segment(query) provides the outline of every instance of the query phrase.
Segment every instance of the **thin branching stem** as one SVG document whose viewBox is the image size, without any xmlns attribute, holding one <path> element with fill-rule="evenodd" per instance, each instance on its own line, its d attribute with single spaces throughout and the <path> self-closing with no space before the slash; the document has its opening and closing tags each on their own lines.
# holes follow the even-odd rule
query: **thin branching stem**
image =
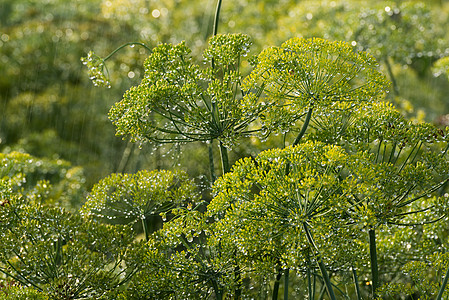
<svg viewBox="0 0 449 300">
<path fill-rule="evenodd" d="M 21 274 L 18 274 L 18 276 L 14 276 L 13 274 L 7 271 L 7 268 L 0 268 L 0 272 L 7 276 L 11 277 L 13 279 L 17 282 L 25 286 L 29 283 L 30 284 L 34 287 L 40 291 L 42 291 L 39 287 L 35 285 L 31 282 L 26 279 L 26 278 L 21 276 Z M 21 278 L 17 277 L 19 276 L 23 278 L 23 279 L 27 281 L 23 281 Z"/>
<path fill-rule="evenodd" d="M 300 141 L 304 135 L 307 129 L 312 115 L 313 109 L 313 107 L 310 107 L 308 111 L 302 127 L 301 130 L 293 143 L 293 146 L 297 145 Z"/>
<path fill-rule="evenodd" d="M 217 3 L 217 5 L 215 13 L 213 29 L 213 36 L 216 36 L 218 32 L 218 28 L 219 18 L 221 8 L 222 0 L 218 0 Z M 216 68 L 215 67 L 214 60 L 212 57 L 212 63 L 211 61 L 212 69 Z"/>
<path fill-rule="evenodd" d="M 220 290 L 216 281 L 212 280 L 212 283 L 215 295 L 217 300 L 222 300 L 222 292 Z"/>
<path fill-rule="evenodd" d="M 208 147 L 209 163 L 211 178 L 211 182 L 214 183 L 216 179 L 215 168 L 213 152 L 213 139 L 211 139 L 208 145 Z"/>
<path fill-rule="evenodd" d="M 309 263 L 308 261 L 308 265 L 306 270 L 307 274 L 308 291 L 309 299 L 313 299 L 312 283 L 311 276 L 311 272 Z"/>
<path fill-rule="evenodd" d="M 420 144 L 419 142 L 415 144 L 408 155 L 400 168 L 397 172 L 398 175 L 403 169 L 409 161 L 410 157 L 411 159 L 412 154 L 416 153 L 419 151 L 419 150 L 421 146 L 421 142 Z M 416 156 L 416 154 L 415 155 L 415 157 L 410 161 L 412 162 Z M 416 152 L 415 151 L 416 149 Z"/>
<path fill-rule="evenodd" d="M 307 113 L 302 127 L 301 130 L 296 138 L 293 143 L 292 146 L 296 146 L 300 141 L 304 135 L 309 125 L 313 110 L 313 107 L 310 107 Z M 290 162 L 288 162 L 287 161 L 285 174 L 288 175 L 290 172 Z"/>
<path fill-rule="evenodd" d="M 440 221 L 446 217 L 444 215 L 439 217 L 438 218 L 427 221 L 420 222 L 416 223 L 405 223 L 391 222 L 387 222 L 387 224 L 401 226 L 408 226 L 415 227 L 415 226 L 431 224 L 436 223 Z"/>
<path fill-rule="evenodd" d="M 140 220 L 142 221 L 142 225 L 145 237 L 145 241 L 149 242 L 149 233 L 148 222 L 147 222 L 145 217 L 144 217 Z"/>
<path fill-rule="evenodd" d="M 374 300 L 377 296 L 376 291 L 379 286 L 379 280 L 378 267 L 377 256 L 376 239 L 375 230 L 376 229 L 372 228 L 368 230 L 369 234 L 369 241 L 370 257 L 371 263 L 372 285 L 372 293 Z"/>
<path fill-rule="evenodd" d="M 313 280 L 312 291 L 310 300 L 311 299 L 315 299 L 316 287 L 317 276 L 314 273 L 313 276 Z"/>
<path fill-rule="evenodd" d="M 320 292 L 318 296 L 318 299 L 321 300 L 323 299 L 326 292 L 326 286 L 323 284 L 321 287 Z"/>
<path fill-rule="evenodd" d="M 279 264 L 278 268 L 278 272 L 277 272 L 273 288 L 272 300 L 277 300 L 278 298 L 279 289 L 280 285 L 280 280 L 282 276 L 282 269 Z"/>
<path fill-rule="evenodd" d="M 391 65 L 388 57 L 385 57 L 384 60 L 387 70 L 389 76 L 392 83 L 393 91 L 395 96 L 399 96 L 399 89 L 397 84 L 396 79 L 393 73 Z"/>
<path fill-rule="evenodd" d="M 289 278 L 289 270 L 290 272 L 289 268 L 286 268 L 284 272 L 284 300 L 288 300 L 288 294 Z"/>
<path fill-rule="evenodd" d="M 357 273 L 355 268 L 353 266 L 352 269 L 352 273 L 354 282 L 355 290 L 357 298 L 357 300 L 361 300 L 361 294 L 359 284 Z"/>
<path fill-rule="evenodd" d="M 40 291 L 42 291 L 42 289 L 37 286 L 34 282 L 26 277 L 17 269 L 16 269 L 10 261 L 5 262 L 7 263 L 8 268 L 12 269 L 17 275 L 17 278 L 21 278 L 18 281 L 22 283 L 25 282 L 31 285 L 35 288 Z M 3 269 L 2 271 L 3 273 L 7 275 L 8 275 Z M 10 276 L 13 278 L 15 278 L 15 276 Z"/>
<path fill-rule="evenodd" d="M 219 144 L 221 157 L 222 163 L 222 165 L 223 175 L 229 172 L 230 171 L 230 167 L 228 155 L 227 149 L 220 140 Z"/>
<path fill-rule="evenodd" d="M 102 60 L 105 61 L 112 57 L 113 55 L 123 48 L 127 46 L 132 46 L 137 45 L 141 46 L 150 52 L 152 52 L 152 49 L 145 44 L 140 42 L 130 42 L 123 44 L 114 50 Z"/>
<path fill-rule="evenodd" d="M 441 300 L 447 284 L 449 277 L 449 269 L 448 267 L 446 274 L 444 278 L 438 294 L 436 298 L 436 300 Z"/>
<path fill-rule="evenodd" d="M 319 267 L 324 281 L 326 286 L 327 291 L 330 299 L 332 300 L 336 300 L 336 299 L 330 279 L 322 259 L 318 249 L 308 228 L 308 226 L 306 222 L 304 222 L 303 225 L 304 230 L 306 235 L 306 237 L 309 243 L 314 249 L 316 252 L 317 250 L 316 259 Z"/>
</svg>

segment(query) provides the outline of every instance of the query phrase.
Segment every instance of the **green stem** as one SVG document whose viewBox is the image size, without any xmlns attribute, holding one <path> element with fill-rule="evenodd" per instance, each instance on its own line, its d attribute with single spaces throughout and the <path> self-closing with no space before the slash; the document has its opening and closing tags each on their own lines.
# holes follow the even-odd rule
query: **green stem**
<svg viewBox="0 0 449 300">
<path fill-rule="evenodd" d="M 313 110 L 312 106 L 308 111 L 302 127 L 301 130 L 296 138 L 293 143 L 293 146 L 296 146 L 300 141 L 304 135 L 307 129 L 312 115 Z"/>
<path fill-rule="evenodd" d="M 223 175 L 230 171 L 230 167 L 227 149 L 220 140 L 219 144 L 222 164 Z M 236 276 L 237 287 L 235 293 L 235 299 L 241 299 L 240 272 L 240 268 L 237 262 L 234 272 Z M 222 0 L 218 0 L 214 19 L 213 36 L 216 36 L 218 31 L 219 16 L 221 8 Z M 213 169 L 213 165 L 212 146 L 211 142 L 209 150 L 209 157 L 211 164 L 211 175 L 213 182 L 215 175 Z M 214 103 L 212 103 L 212 118 L 213 118 L 216 108 Z M 215 63 L 212 57 L 211 65 L 212 69 L 215 69 Z M 221 293 L 218 295 L 217 293 L 217 299 L 221 299 L 222 297 Z"/>
<path fill-rule="evenodd" d="M 143 43 L 137 42 L 130 42 L 123 44 L 114 50 L 107 56 L 102 60 L 105 61 L 112 57 L 113 55 L 123 48 L 127 46 L 136 45 L 142 46 L 143 47 L 150 52 L 152 52 L 152 49 L 148 47 L 148 46 Z"/>
<path fill-rule="evenodd" d="M 320 290 L 320 292 L 318 298 L 320 300 L 324 299 L 324 295 L 326 291 L 326 286 L 324 285 L 323 284 Z"/>
<path fill-rule="evenodd" d="M 211 182 L 214 183 L 216 179 L 215 168 L 213 153 L 213 140 L 210 140 L 210 142 L 208 146 L 209 158 L 209 162 L 211 178 Z"/>
<path fill-rule="evenodd" d="M 439 194 L 440 198 L 442 196 L 444 196 L 447 185 L 448 187 L 449 181 L 445 181 L 441 186 L 440 189 Z"/>
<path fill-rule="evenodd" d="M 323 300 L 324 298 L 324 294 L 326 294 L 326 286 L 322 281 L 321 285 L 322 284 L 320 289 L 320 293 L 318 295 L 318 300 Z M 320 281 L 321 283 L 321 280 Z"/>
<path fill-rule="evenodd" d="M 357 275 L 356 270 L 353 266 L 352 269 L 353 278 L 355 287 L 355 288 L 357 299 L 357 300 L 361 300 L 362 299 L 361 296 L 359 284 Z"/>
<path fill-rule="evenodd" d="M 234 299 L 237 300 L 241 299 L 242 290 L 241 283 L 241 277 L 240 273 L 241 273 L 239 264 L 237 263 L 239 262 L 235 262 L 236 265 L 234 269 L 234 273 L 235 279 L 234 279 L 237 284 L 237 286 L 235 290 Z M 236 255 L 236 253 L 234 253 L 234 258 Z"/>
<path fill-rule="evenodd" d="M 141 219 L 142 223 L 143 231 L 144 231 L 145 239 L 148 243 L 149 239 L 149 230 L 148 225 L 146 221 L 146 218 L 145 217 Z"/>
<path fill-rule="evenodd" d="M 313 278 L 312 293 L 311 299 L 313 299 L 311 300 L 315 299 L 316 283 L 316 277 L 317 277 L 314 273 Z"/>
<path fill-rule="evenodd" d="M 323 262 L 321 256 L 317 257 L 319 267 L 322 274 L 323 278 L 325 282 L 326 288 L 329 296 L 331 300 L 336 300 L 336 298 L 331 284 L 330 279 L 326 270 Z"/>
<path fill-rule="evenodd" d="M 218 28 L 219 16 L 221 8 L 222 0 L 218 0 L 214 19 L 213 32 L 213 36 L 216 36 L 218 31 Z M 212 70 L 213 69 L 215 69 L 215 63 L 214 58 L 212 58 L 211 63 Z"/>
<path fill-rule="evenodd" d="M 27 284 L 31 285 L 39 291 L 43 292 L 42 291 L 42 289 L 34 283 L 25 277 L 19 272 L 18 272 L 16 268 L 14 268 L 12 264 L 8 261 L 7 262 L 7 266 L 8 264 L 9 268 L 13 269 L 17 275 L 18 276 L 12 275 L 14 274 L 7 271 L 6 272 L 7 269 L 0 268 L 0 272 L 6 275 L 7 276 L 11 277 L 11 278 L 25 286 L 29 285 Z"/>
<path fill-rule="evenodd" d="M 214 23 L 213 32 L 213 36 L 217 35 L 218 29 L 219 16 L 221 8 L 222 0 L 218 0 L 215 14 Z"/>
<path fill-rule="evenodd" d="M 222 293 L 219 288 L 217 282 L 214 280 L 212 280 L 212 284 L 215 294 L 217 300 L 222 300 Z"/>
<path fill-rule="evenodd" d="M 278 270 L 278 272 L 276 276 L 275 282 L 273 288 L 272 300 L 277 300 L 278 298 L 279 288 L 280 284 L 280 280 L 282 276 L 282 269 L 279 265 Z"/>
<path fill-rule="evenodd" d="M 288 294 L 289 278 L 289 268 L 286 268 L 284 274 L 284 300 L 288 300 Z"/>
<path fill-rule="evenodd" d="M 399 91 L 395 77 L 392 71 L 392 68 L 388 57 L 384 57 L 386 58 L 384 59 L 388 74 L 389 74 L 390 79 L 392 83 L 393 91 L 395 96 L 399 96 Z"/>
<path fill-rule="evenodd" d="M 312 283 L 311 276 L 310 267 L 311 266 L 307 266 L 307 275 L 308 289 L 309 299 L 312 299 L 313 300 L 312 287 Z M 307 264 L 309 265 L 309 263 Z"/>
<path fill-rule="evenodd" d="M 127 145 L 123 152 L 118 166 L 116 170 L 116 173 L 123 173 L 125 170 L 131 158 L 134 147 L 135 144 L 129 141 L 128 141 Z"/>
<path fill-rule="evenodd" d="M 228 159 L 227 150 L 222 144 L 222 142 L 219 142 L 220 147 L 220 151 L 222 162 L 223 170 L 223 174 L 227 173 L 229 170 L 229 163 Z M 213 36 L 217 35 L 219 18 L 221 8 L 222 0 L 218 0 L 216 9 L 215 13 L 213 29 Z M 213 165 L 212 142 L 214 140 L 211 140 L 209 151 L 209 159 L 211 163 L 211 173 L 212 181 L 215 181 L 215 174 L 214 170 L 212 170 Z M 216 108 L 214 101 L 211 108 L 212 120 L 213 122 L 214 115 Z M 215 63 L 213 58 L 212 57 L 211 65 L 212 69 L 215 69 Z M 227 168 L 225 170 L 225 164 Z"/>
<path fill-rule="evenodd" d="M 220 150 L 222 165 L 223 175 L 229 172 L 230 171 L 230 167 L 228 155 L 227 149 L 223 144 L 221 141 L 219 142 Z"/>
<path fill-rule="evenodd" d="M 372 285 L 372 293 L 374 300 L 377 296 L 376 291 L 379 285 L 379 279 L 378 266 L 377 255 L 376 240 L 375 229 L 371 228 L 369 231 L 369 239 L 370 257 L 371 263 Z"/>
<path fill-rule="evenodd" d="M 317 262 L 327 289 L 328 294 L 330 299 L 332 300 L 336 300 L 332 285 L 328 274 L 326 270 L 320 254 L 317 247 L 316 246 L 312 236 L 308 228 L 307 223 L 304 222 L 303 225 L 306 236 L 309 243 L 317 252 L 316 256 Z"/>
<path fill-rule="evenodd" d="M 446 274 L 444 278 L 438 294 L 436 300 L 441 300 L 444 292 L 449 278 L 449 269 L 448 267 Z"/>
<path fill-rule="evenodd" d="M 313 108 L 310 108 L 308 111 L 302 127 L 301 130 L 296 138 L 293 143 L 292 146 L 296 146 L 302 138 L 305 133 L 310 122 L 311 116 L 312 116 Z M 286 167 L 286 175 L 288 175 L 290 171 L 290 162 L 287 162 Z M 285 140 L 284 142 L 284 147 L 285 145 Z"/>
</svg>

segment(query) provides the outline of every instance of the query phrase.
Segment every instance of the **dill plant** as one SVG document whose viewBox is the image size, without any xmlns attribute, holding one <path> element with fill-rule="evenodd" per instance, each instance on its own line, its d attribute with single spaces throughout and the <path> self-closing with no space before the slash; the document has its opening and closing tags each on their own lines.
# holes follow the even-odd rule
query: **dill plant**
<svg viewBox="0 0 449 300">
<path fill-rule="evenodd" d="M 185 42 L 176 45 L 162 44 L 152 49 L 142 43 L 125 43 L 103 59 L 91 52 L 83 60 L 95 85 L 110 86 L 105 62 L 126 45 L 139 45 L 152 52 L 144 63 L 145 73 L 140 84 L 129 89 L 108 113 L 119 134 L 139 143 L 176 144 L 217 141 L 220 148 L 223 176 L 214 181 L 213 155 L 209 156 L 213 186 L 213 200 L 209 203 L 201 201 L 200 193 L 185 172 L 164 170 L 140 171 L 135 174 L 111 174 L 93 187 L 79 215 L 51 204 L 54 191 L 49 180 L 33 178 L 36 162 L 32 157 L 15 153 L 1 160 L 6 163 L 0 170 L 0 272 L 25 288 L 7 287 L 12 294 L 55 299 L 180 299 L 213 298 L 218 299 L 267 298 L 266 286 L 272 286 L 271 299 L 278 299 L 281 280 L 284 276 L 284 299 L 288 299 L 291 273 L 305 278 L 303 295 L 309 299 L 322 298 L 326 291 L 330 299 L 349 298 L 347 274 L 351 274 L 357 300 L 362 298 L 358 274 L 370 272 L 371 297 L 414 292 L 405 285 L 388 282 L 381 287 L 387 269 L 378 258 L 392 253 L 404 259 L 400 252 L 405 243 L 425 241 L 420 247 L 405 245 L 412 253 L 402 269 L 414 281 L 421 295 L 443 297 L 449 276 L 447 256 L 439 253 L 430 256 L 430 250 L 444 251 L 444 245 L 432 246 L 430 236 L 449 212 L 445 188 L 449 175 L 447 130 L 438 129 L 429 124 L 410 122 L 383 99 L 390 85 L 371 53 L 354 50 L 351 44 L 316 38 L 291 38 L 278 47 L 267 48 L 250 60 L 254 68 L 246 78 L 240 69 L 249 52 L 250 38 L 244 34 L 216 34 L 221 2 L 218 0 L 213 35 L 203 54 L 205 65 L 197 64 Z M 265 140 L 273 133 L 283 133 L 284 145 L 260 153 L 253 158 L 243 158 L 231 166 L 227 152 L 239 143 L 240 137 L 257 136 Z M 379 21 L 388 24 L 401 16 L 393 5 Z M 141 221 L 145 239 L 139 240 L 131 225 Z M 150 228 L 147 219 L 159 215 L 163 228 Z M 446 71 L 445 60 L 435 64 L 435 73 Z M 429 280 L 425 268 L 433 267 L 436 280 Z M 415 236 L 416 225 L 426 231 L 422 239 Z M 376 23 L 375 12 L 367 12 L 365 20 Z M 62 173 L 80 174 L 64 165 Z M 388 246 L 390 232 L 394 235 L 394 247 Z M 64 187 L 68 178 L 54 184 Z"/>
<path fill-rule="evenodd" d="M 131 88 L 111 110 L 109 115 L 120 134 L 129 136 L 133 142 L 178 143 L 219 140 L 224 175 L 214 185 L 214 198 L 205 211 L 186 203 L 171 210 L 172 218 L 164 223 L 162 228 L 146 236 L 148 250 L 144 260 L 146 265 L 131 281 L 129 291 L 121 293 L 121 297 L 138 297 L 143 293 L 151 297 L 174 298 L 177 292 L 184 297 L 207 297 L 213 294 L 217 299 L 248 297 L 251 293 L 243 288 L 245 280 L 274 276 L 272 299 L 278 298 L 280 279 L 284 275 L 284 298 L 288 299 L 289 273 L 303 274 L 306 279 L 307 295 L 315 298 L 317 279 L 331 299 L 347 296 L 330 274 L 351 273 L 357 297 L 361 298 L 357 271 L 363 271 L 368 260 L 371 274 L 372 296 L 377 298 L 380 282 L 376 237 L 382 227 L 417 225 L 409 220 L 413 217 L 422 225 L 437 222 L 447 217 L 447 206 L 438 193 L 447 180 L 447 138 L 445 132 L 428 124 L 415 124 L 407 120 L 391 105 L 382 101 L 390 83 L 378 70 L 376 60 L 368 53 L 354 51 L 349 44 L 316 38 L 308 39 L 292 38 L 279 47 L 266 48 L 252 60 L 254 70 L 244 79 L 237 69 L 241 60 L 246 54 L 249 41 L 245 34 L 214 35 L 203 55 L 211 67 L 195 66 L 185 44 L 157 46 L 146 62 L 146 75 L 139 86 Z M 281 132 L 290 147 L 262 152 L 254 159 L 247 158 L 237 162 L 231 169 L 226 152 L 241 136 L 258 135 L 264 139 L 274 132 Z M 122 214 L 130 216 L 128 190 L 133 191 L 132 184 L 123 190 L 125 196 Z M 102 191 L 108 190 L 99 184 L 90 203 L 103 201 Z M 119 211 L 106 201 L 103 205 L 105 211 Z M 261 125 L 257 128 L 249 127 L 255 120 Z M 183 197 L 170 200 L 172 205 Z M 85 211 L 96 209 L 87 205 Z"/>
<path fill-rule="evenodd" d="M 26 294 L 30 296 L 41 294 L 47 296 L 51 299 L 82 299 L 88 297 L 100 299 L 106 299 L 108 293 L 130 280 L 140 264 L 139 260 L 128 261 L 126 253 L 132 248 L 134 236 L 130 228 L 97 223 L 91 219 L 86 219 L 58 207 L 54 207 L 40 203 L 32 198 L 12 193 L 11 183 L 4 179 L 0 181 L 1 191 L 0 195 L 1 203 L 0 217 L 1 221 L 0 272 L 5 275 L 16 284 L 30 288 L 26 291 L 12 289 L 11 295 Z"/>
<path fill-rule="evenodd" d="M 223 174 L 214 184 L 214 197 L 209 204 L 195 206 L 184 198 L 188 194 L 195 198 L 193 188 L 179 189 L 185 192 L 166 195 L 167 188 L 163 183 L 141 176 L 115 174 L 101 182 L 95 187 L 84 209 L 84 213 L 108 218 L 121 217 L 142 220 L 149 214 L 171 214 L 161 228 L 152 232 L 145 230 L 145 252 L 141 257 L 143 266 L 130 281 L 128 290 L 117 293 L 122 299 L 214 297 L 218 299 L 252 297 L 253 278 L 273 278 L 272 299 L 278 298 L 280 279 L 284 275 L 284 299 L 288 299 L 289 275 L 293 271 L 306 277 L 307 297 L 316 298 L 317 280 L 321 282 L 321 295 L 326 290 L 330 299 L 349 296 L 330 275 L 351 272 L 357 298 L 362 299 L 357 272 L 364 269 L 369 261 L 373 299 L 389 288 L 381 286 L 377 253 L 380 248 L 376 238 L 384 239 L 382 228 L 389 230 L 395 226 L 431 225 L 447 218 L 447 203 L 440 194 L 448 180 L 447 133 L 428 124 L 415 124 L 407 120 L 391 105 L 383 102 L 390 83 L 378 70 L 376 59 L 367 52 L 354 50 L 351 44 L 316 38 L 291 38 L 279 47 L 267 48 L 251 60 L 254 69 L 245 78 L 239 69 L 248 52 L 250 40 L 245 34 L 216 34 L 221 1 L 218 1 L 213 35 L 203 55 L 206 66 L 194 63 L 190 50 L 183 41 L 176 45 L 162 44 L 153 49 L 145 64 L 145 75 L 140 84 L 129 89 L 110 110 L 109 117 L 117 128 L 117 134 L 127 136 L 132 142 L 162 144 L 219 141 Z M 257 135 L 263 139 L 280 132 L 284 135 L 284 144 L 278 149 L 267 150 L 252 158 L 241 159 L 231 168 L 227 151 L 237 144 L 240 137 Z M 104 60 L 91 55 L 85 60 L 95 81 L 108 82 L 103 74 Z M 438 292 L 440 299 L 447 283 L 445 278 Z M 161 191 L 159 198 L 152 196 L 152 190 Z M 410 263 L 406 270 L 413 271 L 416 264 Z M 214 180 L 212 153 L 209 159 Z M 139 185 L 142 192 L 135 192 L 135 185 Z"/>
</svg>

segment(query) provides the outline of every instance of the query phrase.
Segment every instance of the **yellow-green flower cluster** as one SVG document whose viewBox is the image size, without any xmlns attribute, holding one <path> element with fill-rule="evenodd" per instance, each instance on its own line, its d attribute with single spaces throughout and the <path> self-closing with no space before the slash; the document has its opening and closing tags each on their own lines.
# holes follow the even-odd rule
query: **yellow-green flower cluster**
<svg viewBox="0 0 449 300">
<path fill-rule="evenodd" d="M 292 38 L 284 43 L 279 47 L 274 47 L 266 49 L 259 54 L 256 61 L 256 66 L 252 73 L 246 78 L 244 86 L 246 89 L 263 88 L 269 102 L 273 104 L 265 114 L 264 119 L 265 126 L 275 128 L 280 126 L 284 130 L 288 130 L 307 110 L 326 107 L 336 102 L 344 102 L 356 105 L 364 105 L 379 99 L 387 90 L 389 84 L 386 78 L 378 71 L 376 60 L 366 52 L 355 52 L 351 46 L 344 42 L 333 42 L 318 38 L 305 39 L 299 38 Z"/>
<path fill-rule="evenodd" d="M 230 173 L 217 180 L 214 189 L 217 194 L 208 207 L 208 215 L 217 217 L 216 229 L 217 235 L 223 244 L 233 243 L 243 257 L 272 257 L 281 260 L 283 265 L 293 268 L 301 267 L 306 254 L 314 247 L 308 242 L 303 229 L 305 223 L 317 230 L 328 230 L 336 216 L 343 215 L 350 203 L 346 199 L 352 183 L 338 177 L 350 158 L 341 147 L 321 143 L 307 142 L 297 146 L 264 151 L 254 159 L 243 159 L 236 164 Z M 321 237 L 317 237 L 321 244 Z"/>
<path fill-rule="evenodd" d="M 117 219 L 123 222 L 133 222 L 146 219 L 146 218 L 166 212 L 182 204 L 193 203 L 198 202 L 198 196 L 195 185 L 188 177 L 186 173 L 179 171 L 149 171 L 143 170 L 133 174 L 112 174 L 95 185 L 87 198 L 86 202 L 82 208 L 81 212 L 86 215 L 92 215 L 97 218 L 105 220 Z"/>
<path fill-rule="evenodd" d="M 121 101 L 115 104 L 111 109 L 109 114 L 110 118 L 117 127 L 117 135 L 129 135 L 133 141 L 145 142 L 150 141 L 161 143 L 180 143 L 198 141 L 207 141 L 218 139 L 229 147 L 233 145 L 237 138 L 250 133 L 248 125 L 258 118 L 260 112 L 264 107 L 263 103 L 258 103 L 258 97 L 252 94 L 245 93 L 240 89 L 241 79 L 239 68 L 241 61 L 247 54 L 250 44 L 249 37 L 243 34 L 215 35 L 209 42 L 209 46 L 204 53 L 205 59 L 213 62 L 213 67 L 202 68 L 194 63 L 190 54 L 191 50 L 183 42 L 177 45 L 164 44 L 156 47 L 145 63 L 145 75 L 141 84 L 128 90 Z"/>
<path fill-rule="evenodd" d="M 88 70 L 89 77 L 92 81 L 95 86 L 101 86 L 110 88 L 111 86 L 107 73 L 107 69 L 103 59 L 97 55 L 91 50 L 86 57 L 81 58 L 82 63 L 87 66 Z"/>
</svg>

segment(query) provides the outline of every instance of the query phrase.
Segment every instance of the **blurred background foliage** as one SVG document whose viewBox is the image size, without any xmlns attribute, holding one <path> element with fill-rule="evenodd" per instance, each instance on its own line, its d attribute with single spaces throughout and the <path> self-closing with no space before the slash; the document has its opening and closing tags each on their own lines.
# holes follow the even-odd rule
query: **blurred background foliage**
<svg viewBox="0 0 449 300">
<path fill-rule="evenodd" d="M 0 151 L 6 154 L 16 151 L 26 153 L 55 162 L 60 161 L 83 169 L 83 188 L 89 189 L 95 182 L 113 172 L 135 172 L 142 169 L 182 168 L 194 177 L 209 173 L 207 161 L 203 159 L 208 153 L 207 144 L 183 145 L 182 150 L 177 146 L 158 147 L 148 144 L 143 148 L 114 136 L 115 128 L 106 116 L 110 107 L 122 98 L 124 91 L 140 82 L 143 72 L 143 62 L 149 54 L 148 50 L 138 46 L 125 48 L 106 63 L 112 88 L 97 88 L 92 85 L 80 60 L 91 50 L 103 58 L 117 47 L 126 42 L 143 42 L 151 48 L 161 43 L 176 43 L 185 40 L 194 57 L 200 62 L 202 52 L 211 33 L 216 0 L 185 1 L 177 0 L 2 0 L 0 7 Z M 251 36 L 253 44 L 250 54 L 255 54 L 269 46 L 278 46 L 289 37 L 321 37 L 332 40 L 344 40 L 352 44 L 356 49 L 371 52 L 378 60 L 383 73 L 394 83 L 388 97 L 404 114 L 417 122 L 428 121 L 444 126 L 449 124 L 449 81 L 447 76 L 449 49 L 449 2 L 442 0 L 427 1 L 423 3 L 415 1 L 378 1 L 344 0 L 334 1 L 264 0 L 244 0 L 236 2 L 223 1 L 220 17 L 219 33 L 242 32 Z M 282 146 L 282 137 L 274 137 L 263 145 L 256 138 L 243 141 L 231 151 L 231 163 L 243 156 L 254 156 L 264 148 Z M 72 203 L 79 206 L 79 198 Z"/>
</svg>

